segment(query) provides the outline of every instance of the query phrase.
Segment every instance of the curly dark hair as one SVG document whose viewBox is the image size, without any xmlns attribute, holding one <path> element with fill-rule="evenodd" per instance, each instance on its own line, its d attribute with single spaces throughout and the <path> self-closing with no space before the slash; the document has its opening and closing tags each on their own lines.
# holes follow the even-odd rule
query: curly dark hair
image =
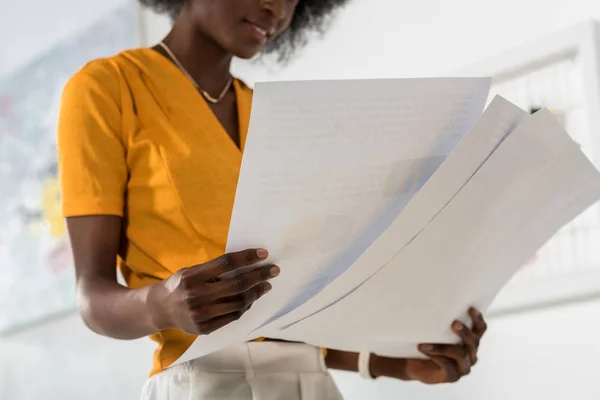
<svg viewBox="0 0 600 400">
<path fill-rule="evenodd" d="M 327 24 L 333 12 L 351 0 L 299 0 L 293 17 L 289 27 L 281 34 L 270 42 L 264 53 L 277 55 L 278 61 L 283 62 L 288 61 L 295 51 L 306 44 L 309 34 L 315 32 L 319 34 L 324 33 Z M 187 0 L 138 0 L 142 5 L 152 9 L 157 12 L 167 14 L 174 20 Z"/>
</svg>

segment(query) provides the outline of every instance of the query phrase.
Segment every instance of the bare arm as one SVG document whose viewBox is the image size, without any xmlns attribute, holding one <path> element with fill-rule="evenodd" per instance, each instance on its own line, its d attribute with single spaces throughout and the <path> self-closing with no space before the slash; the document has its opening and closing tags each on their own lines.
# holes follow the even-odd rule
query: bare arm
<svg viewBox="0 0 600 400">
<path fill-rule="evenodd" d="M 117 282 L 116 261 L 121 238 L 122 218 L 117 216 L 88 216 L 68 218 L 67 222 L 75 261 L 77 297 L 79 309 L 83 319 L 89 328 L 99 334 L 119 339 L 136 339 L 155 333 L 161 329 L 160 322 L 155 320 L 151 293 L 155 285 L 134 289 L 126 288 Z"/>
<path fill-rule="evenodd" d="M 374 354 L 371 355 L 369 368 L 373 377 L 388 377 L 408 381 L 418 381 L 428 384 L 438 384 L 454 382 L 469 374 L 472 368 L 477 362 L 480 342 L 487 329 L 487 325 L 480 312 L 474 308 L 470 308 L 469 313 L 473 322 L 473 328 L 469 328 L 459 321 L 453 321 L 452 330 L 461 339 L 461 343 L 457 345 L 445 344 L 420 344 L 418 350 L 428 358 L 422 359 L 411 359 L 382 357 Z M 328 368 L 349 371 L 357 371 L 359 357 L 358 353 L 347 352 L 336 350 L 328 350 L 326 361 Z"/>
<path fill-rule="evenodd" d="M 339 351 L 340 350 L 327 349 L 326 364 L 329 369 L 333 369 L 345 371 L 356 372 L 358 371 L 358 353 Z"/>
<path fill-rule="evenodd" d="M 121 240 L 122 218 L 115 216 L 86 216 L 68 218 L 67 223 L 75 261 L 77 295 L 80 312 L 88 327 L 99 334 L 118 339 L 137 339 L 168 328 L 177 328 L 189 333 L 199 335 L 208 334 L 240 318 L 256 300 L 268 292 L 272 286 L 267 281 L 279 274 L 279 268 L 272 264 L 236 276 L 230 279 L 219 279 L 223 274 L 266 260 L 267 252 L 261 249 L 251 249 L 225 255 L 206 263 L 182 269 L 165 281 L 135 289 L 124 287 L 117 282 L 116 260 Z"/>
<path fill-rule="evenodd" d="M 370 360 L 370 370 L 373 377 L 378 377 L 385 376 L 385 371 L 394 370 L 396 374 L 395 379 L 410 380 L 405 371 L 405 360 L 397 359 L 391 359 L 382 357 L 372 354 Z M 342 370 L 342 371 L 357 372 L 359 355 L 358 353 L 335 350 L 328 350 L 326 360 L 326 364 L 329 369 Z"/>
</svg>

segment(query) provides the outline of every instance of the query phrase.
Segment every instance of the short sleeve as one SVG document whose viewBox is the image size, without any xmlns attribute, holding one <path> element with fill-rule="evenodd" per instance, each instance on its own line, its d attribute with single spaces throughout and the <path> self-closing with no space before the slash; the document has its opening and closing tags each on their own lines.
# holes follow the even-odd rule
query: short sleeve
<svg viewBox="0 0 600 400">
<path fill-rule="evenodd" d="M 62 94 L 58 126 L 58 160 L 61 185 L 62 209 L 64 217 L 91 215 L 112 215 L 123 216 L 124 199 L 128 173 L 125 148 L 122 132 L 122 111 L 120 105 L 120 77 L 115 67 L 107 60 L 97 60 L 87 65 L 69 80 Z"/>
</svg>

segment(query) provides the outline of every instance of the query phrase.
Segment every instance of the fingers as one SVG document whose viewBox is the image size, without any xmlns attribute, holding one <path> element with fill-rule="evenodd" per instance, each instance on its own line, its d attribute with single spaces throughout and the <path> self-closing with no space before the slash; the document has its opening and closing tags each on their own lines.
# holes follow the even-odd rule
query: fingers
<svg viewBox="0 0 600 400">
<path fill-rule="evenodd" d="M 280 272 L 280 268 L 274 265 L 270 265 L 237 276 L 231 279 L 223 280 L 209 285 L 207 293 L 209 295 L 216 299 L 221 298 L 234 296 L 246 292 L 256 286 L 263 283 L 268 280 L 277 277 Z"/>
<path fill-rule="evenodd" d="M 470 329 L 459 321 L 455 321 L 452 325 L 452 329 L 461 339 L 461 345 L 437 344 L 425 344 L 419 345 L 419 350 L 429 358 L 439 368 L 436 374 L 435 381 L 440 383 L 447 382 L 456 382 L 462 377 L 470 373 L 472 367 L 477 361 L 477 354 L 480 342 L 487 329 L 487 324 L 479 311 L 474 308 L 470 308 L 469 314 L 473 322 L 473 328 Z"/>
<path fill-rule="evenodd" d="M 433 361 L 440 369 L 443 375 L 440 383 L 453 383 L 458 381 L 462 376 L 459 372 L 455 363 L 451 360 L 447 358 L 438 356 L 430 356 L 431 361 Z"/>
<path fill-rule="evenodd" d="M 227 253 L 213 260 L 199 266 L 202 270 L 200 274 L 205 281 L 209 281 L 219 277 L 219 276 L 242 267 L 253 265 L 265 260 L 268 256 L 268 252 L 264 249 L 250 249 L 237 252 Z"/>
<path fill-rule="evenodd" d="M 474 332 L 466 327 L 466 326 L 459 321 L 455 321 L 452 326 L 452 330 L 460 337 L 467 351 L 470 361 L 471 366 L 475 365 L 478 359 L 477 354 L 479 345 L 480 337 L 474 334 Z"/>
<path fill-rule="evenodd" d="M 226 301 L 214 303 L 206 306 L 200 306 L 192 311 L 192 317 L 197 329 L 198 334 L 209 334 L 218 329 L 238 319 L 251 308 L 252 304 L 257 300 L 268 293 L 272 288 L 271 283 L 263 283 L 240 295 L 230 298 Z"/>
<path fill-rule="evenodd" d="M 471 363 L 467 348 L 459 345 L 453 345 L 437 344 L 433 345 L 429 344 L 420 346 L 420 350 L 438 364 L 446 372 L 448 381 L 453 382 L 461 377 L 470 373 L 471 367 Z"/>
<path fill-rule="evenodd" d="M 264 261 L 269 254 L 264 249 L 252 249 L 239 252 L 230 253 L 209 262 L 182 270 L 170 278 L 171 290 L 177 293 L 176 297 L 178 304 L 182 307 L 177 326 L 186 332 L 199 335 L 206 335 L 238 319 L 249 310 L 253 303 L 272 289 L 271 284 L 266 281 L 279 275 L 280 271 L 279 267 L 272 265 L 245 272 L 236 269 L 249 266 Z M 233 277 L 229 278 L 223 274 L 233 271 Z"/>
<path fill-rule="evenodd" d="M 271 284 L 265 281 L 278 275 L 280 271 L 279 267 L 271 265 L 238 276 L 229 280 L 224 280 L 203 285 L 202 290 L 187 299 L 187 303 L 192 313 L 192 317 L 201 334 L 207 334 L 207 329 L 211 332 L 214 326 L 224 326 L 218 324 L 206 329 L 206 324 L 214 319 L 222 321 L 222 317 L 232 314 L 240 316 L 250 309 L 253 303 L 266 294 L 272 289 Z"/>
<path fill-rule="evenodd" d="M 207 335 L 231 323 L 237 321 L 241 317 L 242 313 L 232 313 L 213 319 L 209 320 L 198 325 L 199 334 L 203 335 Z"/>
<path fill-rule="evenodd" d="M 232 313 L 238 312 L 242 315 L 250 308 L 252 304 L 260 298 L 268 293 L 272 288 L 271 283 L 263 283 L 240 295 L 231 298 L 226 301 L 218 303 L 215 303 L 208 307 L 201 308 L 195 312 L 195 319 L 198 321 L 203 321 L 220 317 Z"/>
<path fill-rule="evenodd" d="M 469 309 L 469 314 L 473 322 L 473 326 L 472 330 L 475 335 L 480 338 L 484 335 L 487 330 L 487 324 L 484 319 L 480 311 L 473 307 Z"/>
</svg>

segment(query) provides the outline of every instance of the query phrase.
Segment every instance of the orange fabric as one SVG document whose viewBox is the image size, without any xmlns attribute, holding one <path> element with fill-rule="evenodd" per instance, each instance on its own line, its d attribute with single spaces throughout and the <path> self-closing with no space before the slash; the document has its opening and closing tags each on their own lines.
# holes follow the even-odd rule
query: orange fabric
<svg viewBox="0 0 600 400">
<path fill-rule="evenodd" d="M 129 287 L 136 288 L 163 280 L 181 268 L 203 263 L 224 253 L 242 156 L 242 152 L 230 138 L 199 93 L 179 69 L 154 50 L 144 48 L 122 52 L 114 57 L 92 61 L 71 78 L 64 89 L 58 128 L 59 162 L 64 216 L 101 215 L 124 216 L 126 243 L 118 263 Z M 151 374 L 159 372 L 179 358 L 197 337 L 171 328 L 150 337 L 158 344 Z M 233 86 L 237 97 L 241 148 L 245 145 L 253 91 L 236 79 Z"/>
</svg>

